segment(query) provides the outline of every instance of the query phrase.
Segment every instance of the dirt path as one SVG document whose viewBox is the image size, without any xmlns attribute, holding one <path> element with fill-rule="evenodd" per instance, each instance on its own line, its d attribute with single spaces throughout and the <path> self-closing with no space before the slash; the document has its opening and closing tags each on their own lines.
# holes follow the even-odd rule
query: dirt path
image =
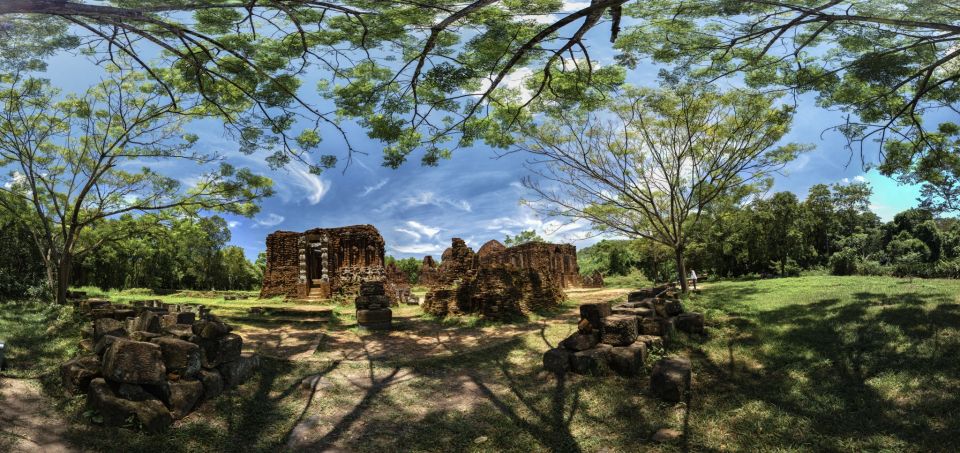
<svg viewBox="0 0 960 453">
<path fill-rule="evenodd" d="M 70 446 L 64 439 L 64 433 L 68 424 L 59 416 L 42 395 L 35 380 L 0 378 L 0 450 L 7 449 L 14 452 L 35 452 L 54 453 L 79 451 Z"/>
</svg>

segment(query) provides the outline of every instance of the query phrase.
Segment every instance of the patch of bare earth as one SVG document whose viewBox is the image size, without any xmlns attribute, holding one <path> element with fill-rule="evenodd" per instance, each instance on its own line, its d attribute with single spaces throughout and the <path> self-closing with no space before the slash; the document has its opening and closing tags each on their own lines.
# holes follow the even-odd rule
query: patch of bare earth
<svg viewBox="0 0 960 453">
<path fill-rule="evenodd" d="M 6 439 L 0 438 L 0 450 L 9 447 L 9 451 L 54 453 L 79 451 L 70 446 L 63 438 L 68 425 L 49 405 L 46 399 L 42 395 L 35 381 L 26 379 L 0 378 L 0 433 L 14 440 L 12 445 L 8 445 Z"/>
</svg>

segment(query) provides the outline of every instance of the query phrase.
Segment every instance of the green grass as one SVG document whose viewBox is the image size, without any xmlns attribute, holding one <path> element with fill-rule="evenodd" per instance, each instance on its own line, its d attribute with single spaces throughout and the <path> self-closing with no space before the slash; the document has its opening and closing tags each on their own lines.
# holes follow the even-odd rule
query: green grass
<svg viewBox="0 0 960 453">
<path fill-rule="evenodd" d="M 604 286 L 611 288 L 639 288 L 652 286 L 652 282 L 639 271 L 634 269 L 630 274 L 624 276 L 616 275 L 604 276 Z"/>
<path fill-rule="evenodd" d="M 511 341 L 458 354 L 430 357 L 411 356 L 391 361 L 332 361 L 293 363 L 268 360 L 262 372 L 251 382 L 208 404 L 164 436 L 150 436 L 123 429 L 103 429 L 81 421 L 71 425 L 71 439 L 82 448 L 97 451 L 282 451 L 291 429 L 305 419 L 316 428 L 300 447 L 309 452 L 334 447 L 356 452 L 411 451 L 542 452 L 555 451 L 960 451 L 960 281 L 916 280 L 912 283 L 888 277 L 809 277 L 731 282 L 706 282 L 704 290 L 685 301 L 688 308 L 705 312 L 709 326 L 707 337 L 681 337 L 665 352 L 690 356 L 695 370 L 690 404 L 667 404 L 648 396 L 648 378 L 570 376 L 559 380 L 541 370 L 541 354 L 575 329 L 572 323 L 541 324 L 558 313 L 537 315 L 529 321 L 538 328 Z M 31 303 L 6 306 L 4 312 L 25 312 L 28 323 L 46 323 L 55 318 Z M 54 387 L 46 387 L 70 418 L 82 419 L 82 400 L 62 398 Z M 687 433 L 681 441 L 659 445 L 648 440 L 657 429 L 667 427 Z M 296 384 L 309 375 L 323 377 L 315 398 Z M 54 363 L 46 359 L 28 367 L 35 373 Z M 54 356 L 64 348 L 55 347 L 46 352 Z M 23 339 L 31 329 L 26 326 L 19 329 Z"/>
</svg>

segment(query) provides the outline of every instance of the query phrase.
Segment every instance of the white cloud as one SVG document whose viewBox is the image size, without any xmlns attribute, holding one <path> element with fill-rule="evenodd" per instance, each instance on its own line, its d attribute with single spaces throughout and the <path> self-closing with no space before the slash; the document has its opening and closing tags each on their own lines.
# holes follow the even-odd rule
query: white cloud
<svg viewBox="0 0 960 453">
<path fill-rule="evenodd" d="M 228 221 L 227 224 L 228 228 L 233 229 L 234 229 L 241 225 L 241 222 L 233 220 L 232 221 Z"/>
<path fill-rule="evenodd" d="M 472 208 L 471 204 L 465 200 L 453 200 L 449 198 L 437 195 L 433 192 L 429 191 L 422 191 L 413 195 L 399 198 L 385 204 L 376 211 L 383 212 L 398 207 L 410 208 L 414 207 L 430 205 L 441 207 L 445 206 L 450 207 L 467 212 L 471 212 Z"/>
<path fill-rule="evenodd" d="M 285 217 L 274 213 L 271 213 L 266 216 L 267 217 L 262 219 L 256 220 L 256 225 L 264 227 L 270 227 L 277 226 L 285 220 Z"/>
<path fill-rule="evenodd" d="M 311 205 L 315 205 L 320 202 L 329 190 L 331 184 L 317 175 L 310 173 L 305 165 L 298 163 L 289 165 L 289 170 L 293 177 L 294 184 L 306 191 L 306 198 Z"/>
<path fill-rule="evenodd" d="M 423 235 L 429 238 L 435 237 L 439 232 L 441 228 L 427 226 L 415 221 L 407 221 L 406 223 L 409 227 Z"/>
<path fill-rule="evenodd" d="M 416 240 L 418 241 L 420 240 L 422 236 L 418 233 L 417 232 L 401 228 L 395 228 L 395 231 L 407 234 L 411 236 Z"/>
<path fill-rule="evenodd" d="M 387 178 L 382 180 L 376 184 L 372 186 L 365 186 L 363 192 L 358 196 L 364 197 L 375 191 L 379 190 L 387 184 L 390 178 Z"/>
<path fill-rule="evenodd" d="M 855 177 L 852 179 L 856 182 L 861 183 L 867 182 L 867 178 L 866 177 L 862 175 L 859 175 Z"/>
</svg>

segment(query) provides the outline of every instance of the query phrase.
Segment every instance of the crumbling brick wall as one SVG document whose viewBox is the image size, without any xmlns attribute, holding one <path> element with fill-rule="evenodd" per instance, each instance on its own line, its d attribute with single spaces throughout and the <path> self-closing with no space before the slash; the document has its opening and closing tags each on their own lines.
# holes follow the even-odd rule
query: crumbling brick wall
<svg viewBox="0 0 960 453">
<path fill-rule="evenodd" d="M 428 293 L 422 306 L 424 311 L 435 316 L 458 315 L 472 313 L 480 314 L 487 318 L 500 319 L 529 314 L 538 310 L 556 307 L 564 300 L 565 296 L 562 290 L 549 277 L 534 269 L 522 269 L 498 265 L 482 267 L 462 279 L 456 288 L 439 289 Z"/>
<path fill-rule="evenodd" d="M 540 242 L 530 242 L 505 249 L 495 257 L 496 261 L 502 264 L 527 269 L 535 269 L 550 275 L 553 281 L 557 282 L 562 288 L 578 287 L 583 286 L 577 262 L 576 247 L 569 244 L 555 244 Z"/>
<path fill-rule="evenodd" d="M 453 284 L 466 276 L 477 267 L 477 262 L 476 255 L 472 249 L 468 247 L 463 239 L 457 238 L 453 238 L 451 247 L 446 249 L 442 255 L 442 260 L 438 270 L 440 274 L 439 279 L 439 284 L 444 285 L 448 285 Z"/>
<path fill-rule="evenodd" d="M 269 235 L 266 240 L 266 269 L 264 273 L 260 297 L 267 298 L 280 296 L 293 297 L 298 297 L 298 287 L 303 285 L 298 283 L 299 275 L 299 249 L 298 242 L 302 236 L 301 233 L 278 231 Z"/>
<path fill-rule="evenodd" d="M 440 276 L 437 264 L 430 255 L 423 257 L 421 270 L 419 278 L 419 284 L 428 287 L 433 287 L 439 284 L 440 280 Z"/>
<path fill-rule="evenodd" d="M 582 277 L 582 286 L 585 288 L 600 288 L 604 287 L 604 282 L 602 273 L 597 271 L 592 274 Z"/>
</svg>

